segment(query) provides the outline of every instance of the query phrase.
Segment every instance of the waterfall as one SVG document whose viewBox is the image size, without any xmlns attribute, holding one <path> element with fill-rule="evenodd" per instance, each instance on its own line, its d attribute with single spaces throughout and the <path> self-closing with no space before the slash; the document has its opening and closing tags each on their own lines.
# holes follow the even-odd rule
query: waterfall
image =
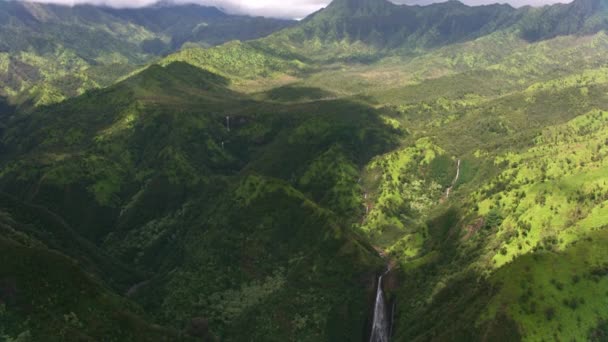
<svg viewBox="0 0 608 342">
<path fill-rule="evenodd" d="M 458 159 L 457 164 L 457 172 L 455 177 L 451 184 L 447 189 L 446 192 L 446 199 L 449 198 L 450 193 L 453 188 L 458 180 L 460 175 L 460 171 L 461 161 L 462 160 Z"/>
<path fill-rule="evenodd" d="M 370 342 L 389 342 L 389 328 L 390 323 L 388 320 L 389 318 L 386 311 L 386 305 L 382 288 L 382 280 L 384 276 L 388 273 L 388 271 L 380 276 L 379 275 L 378 282 L 375 303 L 374 308 L 373 323 L 370 338 Z"/>
</svg>

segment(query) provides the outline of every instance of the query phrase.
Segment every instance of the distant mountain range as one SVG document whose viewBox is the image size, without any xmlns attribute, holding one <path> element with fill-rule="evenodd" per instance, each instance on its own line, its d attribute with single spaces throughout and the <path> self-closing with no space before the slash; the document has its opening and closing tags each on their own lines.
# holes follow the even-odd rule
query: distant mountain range
<svg viewBox="0 0 608 342">
<path fill-rule="evenodd" d="M 422 6 L 397 5 L 385 0 L 335 0 L 327 8 L 309 16 L 298 25 L 288 30 L 288 36 L 295 43 L 312 40 L 328 42 L 338 41 L 361 42 L 380 49 L 393 49 L 400 48 L 402 52 L 427 48 L 432 48 L 469 40 L 500 31 L 513 32 L 526 41 L 538 41 L 562 35 L 581 34 L 591 34 L 608 28 L 608 0 L 577 0 L 568 4 L 558 4 L 539 8 L 525 7 L 517 9 L 507 5 L 467 6 L 458 1 L 451 1 Z"/>
<path fill-rule="evenodd" d="M 423 6 L 396 5 L 385 0 L 336 0 L 327 7 L 299 22 L 266 18 L 229 15 L 215 8 L 195 5 L 174 5 L 163 3 L 148 7 L 132 9 L 119 9 L 86 5 L 71 7 L 12 1 L 0 2 L 0 95 L 25 108 L 37 105 L 53 103 L 79 94 L 88 89 L 106 86 L 143 64 L 186 47 L 209 47 L 233 40 L 245 41 L 267 36 L 277 31 L 281 32 L 262 42 L 269 42 L 271 46 L 265 52 L 282 50 L 304 58 L 328 60 L 339 59 L 366 61 L 373 60 L 390 53 L 409 54 L 473 39 L 497 32 L 510 32 L 528 41 L 537 41 L 561 35 L 594 33 L 608 27 L 608 7 L 605 0 L 578 0 L 572 3 L 535 8 L 527 7 L 516 9 L 506 5 L 494 5 L 470 7 L 454 1 Z"/>
<path fill-rule="evenodd" d="M 260 39 L 236 44 L 227 44 L 209 49 L 194 48 L 181 50 L 166 57 L 170 61 L 184 61 L 231 78 L 251 79 L 260 77 L 275 78 L 279 74 L 296 76 L 322 69 L 333 62 L 358 63 L 370 64 L 389 57 L 400 58 L 411 58 L 483 38 L 498 41 L 494 46 L 484 45 L 484 50 L 492 50 L 495 57 L 506 54 L 499 49 L 514 45 L 540 42 L 557 37 L 571 35 L 581 37 L 594 34 L 608 28 L 608 0 L 577 0 L 568 4 L 558 4 L 539 8 L 525 7 L 517 9 L 507 5 L 467 6 L 456 0 L 424 6 L 397 5 L 385 0 L 335 0 L 329 6 L 311 15 L 294 25 Z"/>
<path fill-rule="evenodd" d="M 31 105 L 52 103 L 81 93 L 86 89 L 108 85 L 137 66 L 179 49 L 186 43 L 201 46 L 210 46 L 233 40 L 245 40 L 258 38 L 294 24 L 292 21 L 231 15 L 226 14 L 215 8 L 195 5 L 172 6 L 168 4 L 136 9 L 121 9 L 84 5 L 72 7 L 16 1 L 1 1 L 0 6 L 0 96 L 9 97 L 14 103 Z"/>
</svg>

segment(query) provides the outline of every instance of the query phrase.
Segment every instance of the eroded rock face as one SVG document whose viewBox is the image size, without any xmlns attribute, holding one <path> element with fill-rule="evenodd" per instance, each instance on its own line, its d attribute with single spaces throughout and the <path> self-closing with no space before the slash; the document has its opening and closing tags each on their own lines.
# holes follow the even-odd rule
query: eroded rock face
<svg viewBox="0 0 608 342">
<path fill-rule="evenodd" d="M 383 277 L 383 287 L 384 291 L 389 292 L 397 290 L 399 286 L 399 280 L 398 273 L 393 271 L 392 272 L 392 267 L 390 271 Z"/>
</svg>

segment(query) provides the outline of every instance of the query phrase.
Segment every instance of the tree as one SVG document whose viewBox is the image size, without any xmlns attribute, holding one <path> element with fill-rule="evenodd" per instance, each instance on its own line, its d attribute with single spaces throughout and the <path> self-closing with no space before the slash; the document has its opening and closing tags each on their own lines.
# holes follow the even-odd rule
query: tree
<svg viewBox="0 0 608 342">
<path fill-rule="evenodd" d="M 503 218 L 498 210 L 499 209 L 493 208 L 488 213 L 485 218 L 485 228 L 488 229 L 496 228 L 502 224 Z"/>
</svg>

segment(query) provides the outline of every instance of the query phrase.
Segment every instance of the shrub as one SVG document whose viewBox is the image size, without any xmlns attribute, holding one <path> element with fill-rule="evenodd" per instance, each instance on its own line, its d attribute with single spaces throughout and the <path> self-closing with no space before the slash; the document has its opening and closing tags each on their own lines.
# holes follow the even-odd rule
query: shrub
<svg viewBox="0 0 608 342">
<path fill-rule="evenodd" d="M 573 310 L 575 310 L 578 308 L 579 304 L 581 304 L 577 298 L 569 298 L 571 299 L 564 298 L 563 301 L 564 306 L 566 306 Z"/>
<path fill-rule="evenodd" d="M 554 279 L 551 279 L 551 283 L 557 290 L 562 291 L 564 287 L 564 284 Z"/>
</svg>

